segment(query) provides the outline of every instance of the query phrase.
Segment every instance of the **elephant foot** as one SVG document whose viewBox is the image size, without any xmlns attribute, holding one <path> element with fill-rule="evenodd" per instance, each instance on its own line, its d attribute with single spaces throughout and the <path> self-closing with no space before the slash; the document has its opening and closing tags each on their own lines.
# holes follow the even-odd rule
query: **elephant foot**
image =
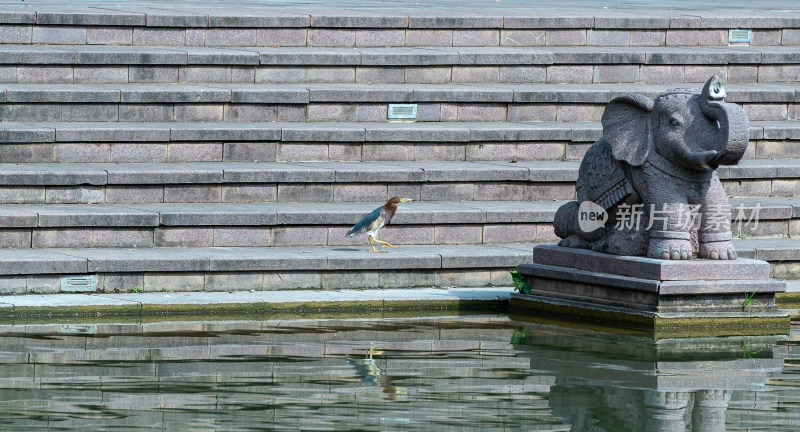
<svg viewBox="0 0 800 432">
<path fill-rule="evenodd" d="M 563 239 L 559 242 L 559 246 L 566 247 L 574 248 L 589 249 L 589 244 L 586 240 L 582 238 L 577 235 L 573 234 Z"/>
<path fill-rule="evenodd" d="M 738 257 L 731 241 L 727 240 L 725 241 L 721 241 L 702 243 L 699 246 L 699 257 L 702 258 L 716 260 L 734 260 Z"/>
<path fill-rule="evenodd" d="M 602 238 L 602 239 L 591 244 L 591 250 L 595 251 L 596 252 L 607 253 L 608 251 L 608 241 L 606 237 Z"/>
<path fill-rule="evenodd" d="M 663 238 L 651 238 L 648 249 L 647 256 L 651 258 L 670 260 L 688 260 L 692 258 L 692 249 L 691 242 L 687 239 Z"/>
</svg>

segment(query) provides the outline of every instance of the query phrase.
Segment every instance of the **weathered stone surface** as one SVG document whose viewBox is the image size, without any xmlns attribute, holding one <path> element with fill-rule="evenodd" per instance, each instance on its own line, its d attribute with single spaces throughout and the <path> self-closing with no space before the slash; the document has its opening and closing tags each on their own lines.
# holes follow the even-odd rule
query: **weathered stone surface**
<svg viewBox="0 0 800 432">
<path fill-rule="evenodd" d="M 169 127 L 169 136 L 171 141 L 275 141 L 280 140 L 281 130 L 279 125 L 266 125 L 262 123 L 180 123 L 175 122 L 164 126 Z"/>
<path fill-rule="evenodd" d="M 165 65 L 186 64 L 187 60 L 186 52 L 182 52 L 165 48 L 149 47 L 103 46 L 74 46 L 70 48 L 71 52 L 65 50 L 64 53 L 73 56 L 77 55 L 77 64 L 90 64 L 127 65 L 144 64 Z M 70 64 L 75 63 L 74 57 L 70 61 L 65 62 Z"/>
<path fill-rule="evenodd" d="M 418 46 L 422 47 L 431 46 L 452 46 L 453 36 L 453 30 L 430 29 L 416 30 L 406 29 L 405 45 L 411 47 Z"/>
<path fill-rule="evenodd" d="M 56 185 L 60 186 L 65 184 L 80 185 L 101 185 L 107 183 L 107 172 L 101 168 L 88 169 L 80 164 L 75 165 L 71 164 L 0 164 L 0 177 L 4 185 Z"/>
<path fill-rule="evenodd" d="M 452 268 L 474 268 L 501 267 L 506 266 L 509 262 L 524 263 L 530 263 L 530 249 L 524 246 L 519 247 L 492 245 L 486 245 L 476 248 L 466 248 L 455 246 L 442 245 L 437 247 L 437 251 L 441 256 L 443 269 Z"/>
<path fill-rule="evenodd" d="M 740 259 L 730 261 L 704 260 L 672 261 L 641 257 L 620 256 L 600 253 L 582 249 L 565 248 L 554 245 L 539 245 L 534 248 L 533 262 L 539 264 L 621 275 L 653 280 L 675 280 L 680 281 L 701 279 L 706 280 L 760 280 L 769 278 L 769 264 L 764 261 Z"/>
<path fill-rule="evenodd" d="M 131 66 L 129 69 L 129 82 L 134 83 L 175 83 L 179 78 L 179 68 L 172 66 L 154 66 L 156 67 L 147 66 L 143 67 Z"/>
<path fill-rule="evenodd" d="M 133 30 L 131 28 L 121 27 L 91 27 L 87 29 L 86 44 L 107 45 L 128 45 L 132 43 Z"/>
<path fill-rule="evenodd" d="M 261 163 L 248 163 L 227 163 L 224 169 L 225 176 L 224 181 L 230 183 L 248 182 L 253 183 L 290 183 L 294 182 L 301 183 L 310 183 L 331 182 L 335 180 L 336 171 L 329 166 L 319 164 Z"/>
<path fill-rule="evenodd" d="M 586 30 L 582 29 L 570 30 L 553 29 L 546 32 L 546 45 L 551 46 L 562 46 L 585 45 L 587 38 Z"/>
<path fill-rule="evenodd" d="M 742 319 L 753 318 L 753 311 L 742 311 L 741 292 L 759 291 L 763 310 L 754 313 L 776 313 L 773 303 L 774 293 L 786 291 L 786 282 L 772 279 L 731 281 L 660 281 L 537 264 L 519 265 L 519 271 L 529 279 L 535 287 L 531 292 L 548 304 L 557 299 L 570 301 L 574 308 L 573 313 L 580 315 L 587 310 L 604 310 L 615 309 L 617 313 L 643 316 L 642 312 L 682 312 L 696 317 L 705 312 L 724 312 L 736 314 Z"/>
<path fill-rule="evenodd" d="M 469 141 L 470 137 L 470 132 L 467 128 L 456 125 L 445 125 L 433 123 L 412 124 L 408 123 L 386 123 L 382 124 L 369 125 L 366 130 L 366 141 L 391 142 L 397 141 L 408 142 L 418 142 L 422 141 L 441 142 L 460 142 Z"/>
<path fill-rule="evenodd" d="M 209 269 L 209 260 L 208 255 L 205 251 L 189 248 L 177 248 L 165 249 L 157 248 L 115 249 L 107 248 L 105 249 L 64 249 L 59 252 L 88 260 L 89 264 L 88 272 L 143 272 L 205 271 Z"/>
<path fill-rule="evenodd" d="M 260 55 L 260 65 L 356 65 L 361 64 L 361 53 L 352 49 L 322 48 L 303 48 L 279 47 L 281 48 L 262 49 Z"/>
<path fill-rule="evenodd" d="M 364 127 L 357 124 L 338 124 L 334 125 L 316 124 L 288 125 L 281 125 L 282 137 L 282 141 L 289 142 L 318 141 L 357 142 L 363 142 L 365 139 L 365 131 Z"/>
<path fill-rule="evenodd" d="M 546 35 L 545 30 L 502 30 L 500 36 L 500 46 L 541 46 L 545 45 Z"/>
<path fill-rule="evenodd" d="M 126 227 L 139 226 L 158 226 L 158 214 L 153 212 L 113 206 L 81 205 L 48 205 L 33 207 L 29 206 L 18 208 L 34 211 L 38 214 L 38 226 L 45 227 L 116 226 Z"/>
<path fill-rule="evenodd" d="M 184 46 L 186 41 L 186 33 L 185 29 L 173 28 L 133 28 L 132 41 L 133 45 L 154 46 Z"/>
<path fill-rule="evenodd" d="M 32 40 L 34 43 L 47 44 L 85 44 L 87 36 L 85 28 L 61 26 L 34 26 L 32 34 Z"/>
<path fill-rule="evenodd" d="M 214 271 L 234 271 L 267 270 L 281 271 L 292 270 L 301 270 L 310 268 L 323 269 L 328 267 L 325 254 L 318 251 L 303 253 L 303 249 L 297 248 L 226 248 L 215 250 L 210 256 L 210 269 Z"/>
<path fill-rule="evenodd" d="M 120 164 L 108 165 L 107 170 L 108 184 L 165 184 L 188 183 L 221 183 L 223 179 L 223 167 L 214 164 L 196 163 L 186 163 L 182 164 Z"/>
<path fill-rule="evenodd" d="M 0 249 L 0 261 L 3 275 L 22 275 L 87 273 L 87 259 L 59 251 L 34 250 L 18 249 Z"/>
</svg>

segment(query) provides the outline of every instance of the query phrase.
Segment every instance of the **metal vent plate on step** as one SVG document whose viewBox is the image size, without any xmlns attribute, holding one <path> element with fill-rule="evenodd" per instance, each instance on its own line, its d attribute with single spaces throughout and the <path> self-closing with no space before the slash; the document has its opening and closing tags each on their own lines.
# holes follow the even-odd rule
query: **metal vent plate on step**
<svg viewBox="0 0 800 432">
<path fill-rule="evenodd" d="M 748 29 L 729 29 L 729 43 L 745 43 L 749 44 L 752 39 L 752 30 Z"/>
<path fill-rule="evenodd" d="M 95 292 L 97 285 L 97 275 L 64 275 L 60 277 L 61 285 L 60 292 Z"/>
<path fill-rule="evenodd" d="M 388 119 L 417 119 L 417 104 L 388 104 Z"/>
</svg>

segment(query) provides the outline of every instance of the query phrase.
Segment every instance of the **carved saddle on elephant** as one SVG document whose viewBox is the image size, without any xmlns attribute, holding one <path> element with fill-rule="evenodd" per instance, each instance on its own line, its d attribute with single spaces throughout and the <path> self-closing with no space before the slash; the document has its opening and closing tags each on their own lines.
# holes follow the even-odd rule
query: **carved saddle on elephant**
<svg viewBox="0 0 800 432">
<path fill-rule="evenodd" d="M 622 163 L 613 156 L 612 150 L 605 139 L 601 138 L 591 146 L 585 155 L 580 165 L 578 179 L 576 183 L 576 189 L 578 202 L 590 201 L 608 211 L 614 206 L 635 193 L 633 186 L 625 171 Z"/>
</svg>

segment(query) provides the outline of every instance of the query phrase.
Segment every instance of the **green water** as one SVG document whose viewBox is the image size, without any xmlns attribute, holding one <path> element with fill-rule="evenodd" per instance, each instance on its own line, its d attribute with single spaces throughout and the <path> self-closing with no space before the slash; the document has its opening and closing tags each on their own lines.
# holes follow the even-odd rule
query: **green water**
<svg viewBox="0 0 800 432">
<path fill-rule="evenodd" d="M 551 322 L 520 323 L 503 316 L 447 317 L 343 320 L 219 321 L 125 322 L 9 325 L 0 327 L 0 430 L 131 430 L 208 431 L 293 430 L 436 431 L 441 430 L 608 431 L 795 431 L 800 429 L 800 327 L 794 326 L 789 336 L 661 340 L 655 343 L 647 334 L 602 332 L 588 327 L 572 328 Z"/>
</svg>

